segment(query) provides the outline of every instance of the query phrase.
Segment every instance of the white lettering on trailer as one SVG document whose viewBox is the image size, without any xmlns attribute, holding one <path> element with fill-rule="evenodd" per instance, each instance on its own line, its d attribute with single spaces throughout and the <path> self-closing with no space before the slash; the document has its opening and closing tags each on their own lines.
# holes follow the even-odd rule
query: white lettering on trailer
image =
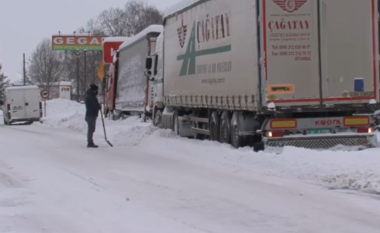
<svg viewBox="0 0 380 233">
<path fill-rule="evenodd" d="M 315 121 L 315 125 L 318 126 L 327 126 L 338 125 L 342 125 L 342 122 L 341 121 L 337 119 L 332 119 L 334 120 L 330 119 L 332 120 L 319 120 Z"/>
</svg>

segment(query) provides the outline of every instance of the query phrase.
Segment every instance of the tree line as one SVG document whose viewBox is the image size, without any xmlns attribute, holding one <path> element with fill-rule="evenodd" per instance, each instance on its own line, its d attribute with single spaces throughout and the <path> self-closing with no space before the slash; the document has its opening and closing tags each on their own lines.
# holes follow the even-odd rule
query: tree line
<svg viewBox="0 0 380 233">
<path fill-rule="evenodd" d="M 4 99 L 3 98 L 4 90 L 9 84 L 9 80 L 10 81 L 7 77 L 2 71 L 2 66 L 0 63 L 0 100 Z M 1 105 L 0 107 L 1 109 Z"/>
<path fill-rule="evenodd" d="M 53 51 L 52 46 L 51 38 L 44 38 L 37 46 L 28 59 L 28 63 L 26 71 L 26 83 L 38 85 L 45 89 L 49 90 L 56 83 L 60 81 L 68 81 L 72 82 L 74 95 L 78 88 L 81 98 L 91 82 L 100 84 L 97 75 L 98 67 L 103 58 L 102 52 L 90 51 L 69 52 Z M 124 8 L 110 8 L 103 11 L 95 18 L 89 20 L 86 24 L 75 31 L 78 35 L 88 33 L 95 36 L 125 36 L 130 37 L 138 33 L 151 24 L 161 24 L 163 19 L 163 12 L 153 5 L 141 0 L 131 0 L 125 4 Z M 79 73 L 79 84 L 76 78 Z M 77 69 L 77 62 L 79 62 L 79 69 Z"/>
</svg>

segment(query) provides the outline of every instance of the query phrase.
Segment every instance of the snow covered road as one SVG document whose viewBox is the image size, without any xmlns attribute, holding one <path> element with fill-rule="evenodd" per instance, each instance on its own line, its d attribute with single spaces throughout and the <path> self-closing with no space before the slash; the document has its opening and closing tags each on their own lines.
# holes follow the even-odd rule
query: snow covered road
<svg viewBox="0 0 380 233">
<path fill-rule="evenodd" d="M 380 227 L 380 203 L 377 199 L 360 195 L 352 195 L 341 193 L 283 178 L 263 175 L 242 169 L 237 172 L 234 168 L 186 159 L 180 154 L 163 154 L 159 149 L 158 154 L 140 147 L 120 147 L 110 148 L 104 147 L 94 151 L 83 147 L 83 134 L 65 130 L 55 131 L 37 124 L 30 126 L 1 127 L 0 139 L 1 145 L 0 168 L 0 232 L 71 232 L 75 233 L 138 232 L 142 233 L 213 232 L 217 233 L 244 232 L 282 233 L 293 232 L 346 232 L 377 232 Z"/>
<path fill-rule="evenodd" d="M 378 161 L 367 152 L 345 153 L 347 162 L 335 167 L 324 153 L 298 149 L 298 155 L 286 151 L 284 155 L 254 154 L 245 150 L 231 150 L 228 146 L 205 142 L 171 138 L 171 132 L 155 131 L 149 125 L 132 119 L 121 122 L 107 122 L 115 148 L 110 148 L 102 140 L 102 131 L 98 127 L 96 140 L 102 147 L 98 149 L 86 149 L 83 131 L 83 115 L 75 110 L 69 114 L 67 106 L 61 106 L 61 116 L 63 112 L 68 116 L 54 118 L 54 109 L 44 125 L 36 124 L 29 126 L 0 126 L 0 232 L 103 233 L 115 232 L 164 233 L 243 233 L 247 232 L 268 233 L 356 233 L 361 232 L 378 233 L 380 228 L 380 197 L 357 192 L 331 190 L 314 181 L 334 175 L 333 170 L 340 174 L 344 171 L 349 178 L 378 167 Z M 377 173 L 372 173 L 369 179 L 361 178 L 377 191 Z M 291 165 L 285 158 L 280 156 L 289 156 L 294 160 Z M 372 161 L 359 162 L 358 156 Z M 350 176 L 355 167 L 358 172 Z M 303 153 L 314 156 L 305 158 Z M 334 156 L 337 152 L 330 152 L 330 157 Z M 336 168 L 346 166 L 345 170 Z M 337 155 L 336 160 L 343 156 Z"/>
</svg>

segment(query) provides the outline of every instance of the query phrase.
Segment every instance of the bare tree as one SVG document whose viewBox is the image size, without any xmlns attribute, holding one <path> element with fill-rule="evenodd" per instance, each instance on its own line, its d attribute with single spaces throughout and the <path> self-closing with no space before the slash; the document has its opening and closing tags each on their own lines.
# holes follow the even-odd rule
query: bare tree
<svg viewBox="0 0 380 233">
<path fill-rule="evenodd" d="M 17 78 L 19 79 L 15 82 L 23 85 L 24 83 L 24 78 L 23 76 L 24 72 L 23 68 L 23 64 L 20 64 L 20 68 L 19 66 L 17 73 L 21 78 Z M 26 66 L 25 69 L 25 74 L 26 72 L 25 79 L 25 84 L 28 85 L 34 85 L 33 81 L 32 81 L 28 75 L 28 66 Z M 28 65 L 28 62 L 27 63 Z"/>
<path fill-rule="evenodd" d="M 126 3 L 124 9 L 115 8 L 111 8 L 103 11 L 98 17 L 98 23 L 101 29 L 106 35 L 113 36 L 132 36 L 138 33 L 150 25 L 155 24 L 161 24 L 163 19 L 163 13 L 157 9 L 154 5 L 151 5 L 146 2 L 137 0 L 133 0 Z"/>
<path fill-rule="evenodd" d="M 135 35 L 150 25 L 155 24 L 161 24 L 163 20 L 163 13 L 156 8 L 156 6 L 149 4 L 144 1 L 133 0 L 126 3 L 124 10 L 127 24 L 127 36 Z"/>
<path fill-rule="evenodd" d="M 30 58 L 28 70 L 28 75 L 31 81 L 45 89 L 50 90 L 51 86 L 55 83 L 59 81 L 64 77 L 65 73 L 65 67 L 63 62 L 62 62 L 59 54 L 52 50 L 51 45 L 51 39 L 45 39 L 40 42 L 35 50 L 32 54 Z"/>
<path fill-rule="evenodd" d="M 104 11 L 95 19 L 91 19 L 86 23 L 84 27 L 80 27 L 75 31 L 81 34 L 85 34 L 101 36 L 133 36 L 152 24 L 161 24 L 162 22 L 163 14 L 155 6 L 139 0 L 132 0 L 125 5 L 124 9 L 116 8 L 110 8 Z M 92 51 L 78 51 L 76 52 L 68 52 L 64 62 L 66 77 L 69 77 L 73 85 L 73 89 L 79 90 L 79 98 L 83 97 L 86 90 L 91 83 L 95 83 L 99 84 L 100 80 L 98 79 L 97 74 L 99 64 L 102 60 L 102 52 Z M 79 79 L 75 78 L 79 75 Z"/>
<path fill-rule="evenodd" d="M 106 10 L 105 10 L 99 15 L 97 20 L 99 24 L 101 29 L 106 35 L 113 36 L 124 36 L 128 35 L 128 26 L 126 18 L 126 14 L 122 9 L 118 8 L 111 8 Z"/>
<path fill-rule="evenodd" d="M 77 89 L 79 93 L 79 99 L 82 99 L 86 90 L 90 84 L 96 82 L 96 77 L 97 67 L 102 59 L 102 51 L 78 51 L 74 52 L 67 52 L 65 60 L 66 73 L 73 85 L 74 93 L 77 94 Z M 85 24 L 87 25 L 76 30 L 77 33 L 81 34 L 85 34 L 97 36 L 103 36 L 105 35 L 98 24 L 97 20 L 91 19 Z M 77 80 L 77 75 L 79 77 Z"/>
<path fill-rule="evenodd" d="M 9 85 L 9 80 L 2 71 L 2 66 L 0 63 L 0 100 L 2 100 L 4 93 L 5 88 Z"/>
</svg>

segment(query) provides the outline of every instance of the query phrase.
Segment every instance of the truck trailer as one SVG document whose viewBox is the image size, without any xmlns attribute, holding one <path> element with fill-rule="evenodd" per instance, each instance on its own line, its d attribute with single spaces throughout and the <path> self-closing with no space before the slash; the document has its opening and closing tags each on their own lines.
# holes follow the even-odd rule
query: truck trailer
<svg viewBox="0 0 380 233">
<path fill-rule="evenodd" d="M 104 115 L 112 117 L 112 113 L 114 112 L 115 108 L 115 95 L 116 89 L 115 91 L 116 86 L 114 82 L 116 81 L 116 77 L 115 77 L 117 69 L 116 68 L 116 54 L 118 49 L 121 44 L 129 39 L 129 37 L 105 37 L 102 42 L 103 46 L 103 62 L 106 64 L 110 64 L 106 75 L 103 81 L 103 87 L 105 91 L 104 108 L 103 107 Z"/>
<path fill-rule="evenodd" d="M 239 147 L 249 145 L 253 146 L 255 151 L 262 150 L 267 146 L 291 146 L 311 148 L 330 148 L 338 145 L 368 147 L 378 147 L 378 142 L 373 132 L 376 126 L 373 112 L 379 108 L 379 92 L 377 87 L 379 78 L 379 58 L 378 1 L 336 0 L 184 0 L 177 4 L 166 12 L 163 24 L 164 29 L 158 38 L 154 54 L 146 59 L 146 72 L 154 83 L 155 90 L 154 109 L 154 125 L 174 130 L 176 134 L 186 137 L 206 138 Z"/>
<path fill-rule="evenodd" d="M 161 25 L 151 25 L 132 37 L 128 37 L 120 46 L 108 71 L 107 78 L 107 89 L 105 115 L 111 115 L 113 119 L 117 119 L 121 116 L 136 115 L 147 117 L 152 117 L 153 101 L 152 84 L 148 77 L 145 74 L 145 61 L 147 56 L 151 55 L 155 50 L 156 37 L 162 32 L 163 26 Z"/>
</svg>

